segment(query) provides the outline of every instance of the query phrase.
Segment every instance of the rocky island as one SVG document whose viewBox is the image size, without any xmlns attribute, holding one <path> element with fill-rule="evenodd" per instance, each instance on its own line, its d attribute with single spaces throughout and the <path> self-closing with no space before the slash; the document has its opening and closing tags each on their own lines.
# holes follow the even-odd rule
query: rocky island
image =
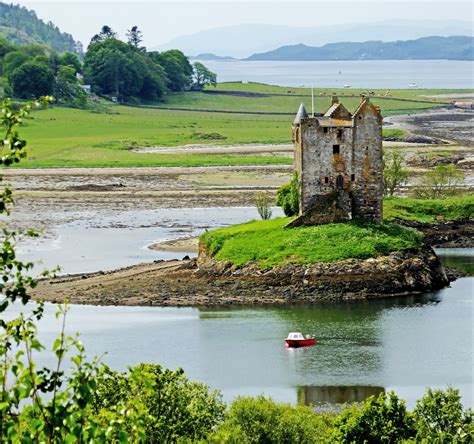
<svg viewBox="0 0 474 444">
<path fill-rule="evenodd" d="M 333 96 L 332 104 L 325 114 L 309 116 L 302 104 L 293 123 L 293 140 L 295 147 L 295 175 L 289 193 L 297 210 L 297 216 L 250 222 L 204 233 L 199 240 L 199 258 L 180 261 L 158 261 L 114 271 L 62 277 L 51 281 L 43 281 L 35 292 L 38 297 L 59 303 L 68 294 L 71 302 L 110 305 L 208 306 L 235 304 L 250 305 L 305 303 L 385 297 L 427 292 L 445 287 L 450 282 L 438 258 L 419 230 L 383 220 L 382 165 L 382 120 L 379 109 L 364 97 L 353 115 Z"/>
</svg>

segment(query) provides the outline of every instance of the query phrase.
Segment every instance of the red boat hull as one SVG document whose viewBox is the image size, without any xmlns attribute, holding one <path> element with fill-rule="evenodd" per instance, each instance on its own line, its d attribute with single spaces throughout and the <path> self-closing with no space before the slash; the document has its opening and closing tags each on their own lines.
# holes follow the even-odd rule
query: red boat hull
<svg viewBox="0 0 474 444">
<path fill-rule="evenodd" d="M 285 339 L 286 344 L 288 347 L 292 347 L 292 348 L 309 346 L 317 344 L 316 343 L 316 339 L 314 338 L 308 338 L 306 339 Z"/>
</svg>

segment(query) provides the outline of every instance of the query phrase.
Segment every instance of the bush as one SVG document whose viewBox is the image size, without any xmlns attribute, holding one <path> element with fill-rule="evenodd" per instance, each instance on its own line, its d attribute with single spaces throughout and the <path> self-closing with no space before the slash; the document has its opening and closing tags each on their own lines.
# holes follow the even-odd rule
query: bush
<svg viewBox="0 0 474 444">
<path fill-rule="evenodd" d="M 272 213 L 271 202 L 269 197 L 268 194 L 264 193 L 258 193 L 256 197 L 256 204 L 257 210 L 262 220 L 267 220 L 271 219 Z"/>
<path fill-rule="evenodd" d="M 115 405 L 131 403 L 135 405 L 141 405 L 143 409 L 142 418 L 145 424 L 146 441 L 163 443 L 172 442 L 182 439 L 196 440 L 204 439 L 214 426 L 223 420 L 225 405 L 222 400 L 219 392 L 210 392 L 205 384 L 188 380 L 181 369 L 174 372 L 155 364 L 140 364 L 126 373 L 115 372 L 108 369 L 104 370 L 98 380 L 93 405 L 98 417 L 107 416 L 107 412 Z M 127 426 L 132 427 L 133 423 Z"/>
<path fill-rule="evenodd" d="M 452 164 L 442 164 L 435 167 L 423 176 L 419 186 L 415 187 L 413 191 L 414 195 L 418 198 L 433 199 L 446 197 L 455 195 L 461 190 L 464 183 L 464 174 L 457 169 L 456 165 Z"/>
<path fill-rule="evenodd" d="M 394 443 L 414 437 L 416 432 L 415 427 L 415 422 L 412 415 L 407 411 L 404 401 L 401 401 L 392 391 L 388 394 L 382 393 L 377 397 L 370 397 L 360 406 L 346 407 L 335 422 L 335 429 L 332 442 L 350 443 L 354 442 L 359 443 Z"/>
<path fill-rule="evenodd" d="M 471 443 L 474 432 L 473 423 L 473 412 L 469 409 L 464 411 L 461 402 L 461 398 L 458 390 L 450 387 L 445 391 L 437 389 L 433 390 L 429 387 L 424 397 L 417 401 L 414 411 L 417 429 L 417 437 L 420 441 L 445 443 L 443 442 Z"/>
<path fill-rule="evenodd" d="M 294 172 L 291 182 L 280 187 L 277 192 L 276 199 L 276 205 L 282 207 L 283 211 L 286 216 L 293 216 L 298 215 L 299 211 L 299 181 L 297 172 Z"/>
<path fill-rule="evenodd" d="M 264 443 L 309 443 L 322 442 L 330 433 L 334 416 L 327 414 L 315 414 L 311 408 L 306 406 L 299 406 L 293 407 L 287 404 L 279 404 L 270 399 L 260 396 L 256 398 L 239 397 L 232 403 L 225 421 L 210 438 L 210 442 L 221 443 L 237 443 L 241 444 Z"/>
</svg>

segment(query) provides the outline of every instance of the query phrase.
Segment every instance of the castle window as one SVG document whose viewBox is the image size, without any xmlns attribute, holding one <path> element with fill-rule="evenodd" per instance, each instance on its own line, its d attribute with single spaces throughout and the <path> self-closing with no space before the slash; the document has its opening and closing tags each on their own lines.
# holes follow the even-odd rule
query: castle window
<svg viewBox="0 0 474 444">
<path fill-rule="evenodd" d="M 333 155 L 340 154 L 340 145 L 336 144 L 337 145 L 333 145 Z"/>
<path fill-rule="evenodd" d="M 351 181 L 354 182 L 355 180 L 355 174 L 351 174 Z"/>
<path fill-rule="evenodd" d="M 340 129 L 337 131 L 337 136 L 338 138 L 342 138 L 343 136 L 343 131 L 344 130 Z"/>
<path fill-rule="evenodd" d="M 338 175 L 336 179 L 336 185 L 337 189 L 343 189 L 344 185 L 344 179 L 342 175 Z"/>
<path fill-rule="evenodd" d="M 328 127 L 323 127 L 323 131 L 324 133 L 328 133 Z"/>
<path fill-rule="evenodd" d="M 329 183 L 329 177 L 326 176 L 324 179 L 324 183 L 327 184 Z"/>
</svg>

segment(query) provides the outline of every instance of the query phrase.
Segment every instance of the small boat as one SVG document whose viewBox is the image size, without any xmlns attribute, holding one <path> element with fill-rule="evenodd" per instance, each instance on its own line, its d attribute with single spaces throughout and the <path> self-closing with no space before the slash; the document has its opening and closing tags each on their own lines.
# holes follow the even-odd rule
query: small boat
<svg viewBox="0 0 474 444">
<path fill-rule="evenodd" d="M 285 340 L 286 346 L 289 347 L 301 347 L 315 345 L 316 343 L 316 339 L 312 336 L 308 335 L 304 336 L 302 333 L 298 332 L 291 332 Z"/>
</svg>

